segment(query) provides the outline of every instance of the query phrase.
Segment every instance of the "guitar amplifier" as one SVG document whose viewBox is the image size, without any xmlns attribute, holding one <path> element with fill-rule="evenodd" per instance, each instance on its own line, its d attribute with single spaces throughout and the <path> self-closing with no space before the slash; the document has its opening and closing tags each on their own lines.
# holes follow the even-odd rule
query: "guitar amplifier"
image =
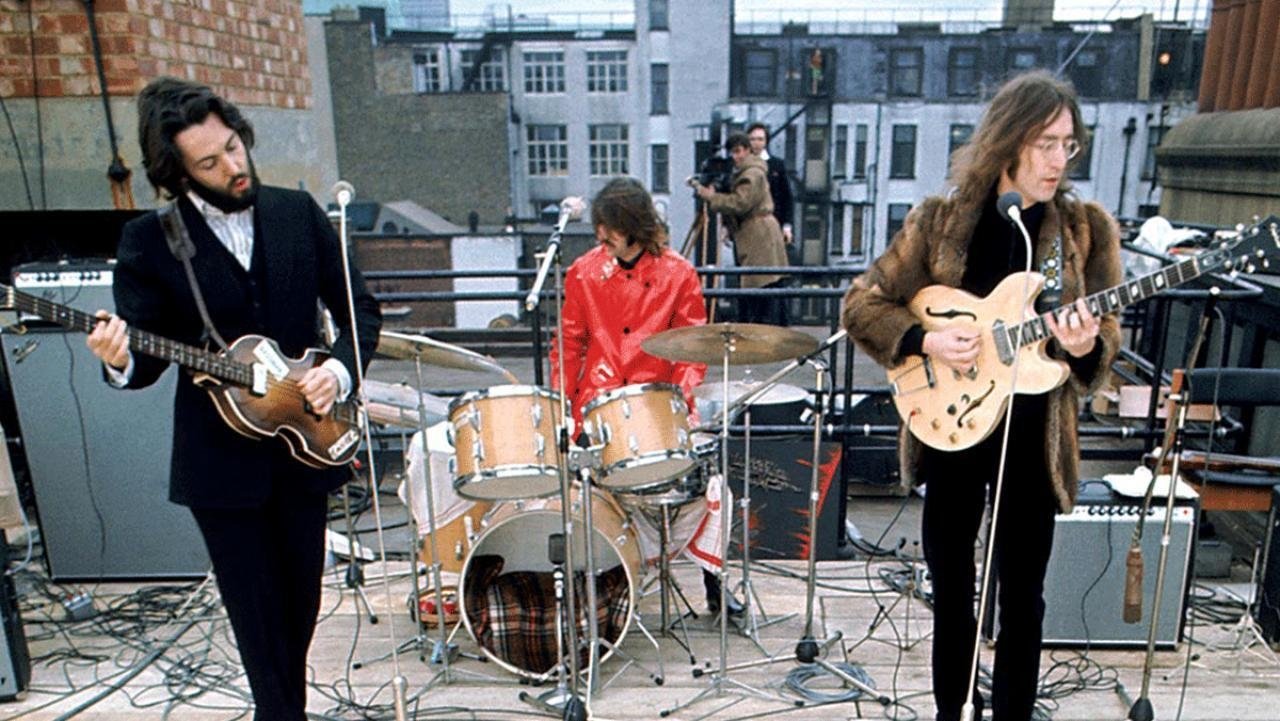
<svg viewBox="0 0 1280 721">
<path fill-rule="evenodd" d="M 188 510 L 168 501 L 174 387 L 179 373 L 172 367 L 150 388 L 125 391 L 112 388 L 104 381 L 100 362 L 86 348 L 84 335 L 44 321 L 30 321 L 23 333 L 0 332 L 0 345 L 40 527 L 49 574 L 56 580 L 92 580 L 201 577 L 210 563 L 198 529 Z M 14 268 L 13 284 L 19 290 L 85 312 L 113 310 L 111 261 L 79 261 L 62 263 L 30 264 Z"/>
<path fill-rule="evenodd" d="M 93 313 L 99 309 L 114 310 L 114 303 L 112 291 L 114 260 L 86 259 L 65 261 L 54 263 L 30 263 L 17 266 L 13 269 L 12 284 L 16 290 L 62 305 L 66 305 L 86 313 Z M 23 313 L 20 317 L 23 322 L 46 322 Z"/>
<path fill-rule="evenodd" d="M 1262 575 L 1253 610 L 1254 616 L 1268 642 L 1272 644 L 1280 643 L 1280 484 L 1272 487 L 1271 504 L 1267 528 L 1264 539 L 1264 556 L 1262 564 Z"/>
<path fill-rule="evenodd" d="M 1053 546 L 1044 584 L 1045 614 L 1043 626 L 1043 645 L 1063 647 L 1137 647 L 1146 645 L 1154 597 L 1166 502 L 1156 498 L 1145 521 L 1141 545 L 1144 564 L 1143 585 L 1143 615 L 1140 623 L 1124 624 L 1122 614 L 1127 554 L 1138 517 L 1140 500 L 1118 496 L 1102 481 L 1083 482 L 1075 509 L 1056 518 Z M 1198 517 L 1198 501 L 1178 500 L 1174 507 L 1167 566 L 1156 632 L 1156 645 L 1162 648 L 1173 648 L 1182 638 L 1186 600 L 1192 578 L 1194 542 Z M 991 603 L 982 628 L 987 639 L 995 638 L 991 628 L 998 630 L 998 603 Z"/>
</svg>

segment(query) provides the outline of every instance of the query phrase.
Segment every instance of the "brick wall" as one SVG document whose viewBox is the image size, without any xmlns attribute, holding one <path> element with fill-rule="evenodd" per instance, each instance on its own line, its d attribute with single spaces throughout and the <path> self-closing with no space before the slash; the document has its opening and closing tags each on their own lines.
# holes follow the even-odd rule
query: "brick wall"
<svg viewBox="0 0 1280 721">
<path fill-rule="evenodd" d="M 301 0 L 95 0 L 94 7 L 108 92 L 113 96 L 135 96 L 149 80 L 166 74 L 208 84 L 236 104 L 290 109 L 310 107 L 310 90 Z M 85 6 L 81 0 L 0 0 L 0 97 L 30 98 L 37 93 L 42 98 L 97 96 L 100 92 Z"/>
</svg>

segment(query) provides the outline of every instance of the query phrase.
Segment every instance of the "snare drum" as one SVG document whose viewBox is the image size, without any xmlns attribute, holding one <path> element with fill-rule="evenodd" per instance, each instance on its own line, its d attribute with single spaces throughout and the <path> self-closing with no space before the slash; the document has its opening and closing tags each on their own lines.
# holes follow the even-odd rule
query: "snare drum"
<svg viewBox="0 0 1280 721">
<path fill-rule="evenodd" d="M 501 385 L 481 391 L 468 392 L 454 400 L 449 406 L 450 440 L 455 448 L 455 462 L 451 468 L 454 487 L 459 495 L 478 500 L 505 500 L 540 497 L 559 490 L 559 452 L 555 435 L 559 412 L 559 394 L 535 386 Z"/>
<path fill-rule="evenodd" d="M 603 444 L 604 475 L 598 482 L 602 487 L 639 492 L 660 487 L 671 479 L 685 475 L 694 465 L 688 419 L 688 407 L 681 389 L 673 384 L 653 383 L 627 386 L 600 394 L 583 409 L 585 429 L 595 444 Z"/>
<path fill-rule="evenodd" d="M 704 433 L 694 433 L 693 438 L 693 455 L 695 462 L 693 468 L 685 475 L 642 490 L 614 491 L 615 497 L 626 510 L 633 512 L 653 509 L 681 507 L 704 496 L 709 476 L 719 472 L 719 437 Z"/>
<path fill-rule="evenodd" d="M 469 633 L 480 645 L 485 655 L 507 670 L 518 675 L 540 680 L 553 673 L 557 655 L 555 644 L 556 606 L 548 548 L 549 537 L 563 533 L 560 496 L 499 504 L 484 521 L 485 528 L 475 542 L 460 575 L 463 598 L 462 618 Z M 608 641 L 600 661 L 607 660 L 624 639 L 631 622 L 642 564 L 639 542 L 626 514 L 604 491 L 592 489 L 593 568 L 599 573 L 597 611 L 601 641 Z M 576 534 L 572 558 L 579 575 L 585 567 L 585 536 L 580 532 Z M 576 486 L 572 495 L 575 518 L 580 514 L 581 488 Z M 579 634 L 585 634 L 585 615 L 579 610 Z M 579 605 L 586 600 L 585 590 L 578 586 Z M 584 643 L 580 664 L 585 665 L 587 649 Z"/>
</svg>

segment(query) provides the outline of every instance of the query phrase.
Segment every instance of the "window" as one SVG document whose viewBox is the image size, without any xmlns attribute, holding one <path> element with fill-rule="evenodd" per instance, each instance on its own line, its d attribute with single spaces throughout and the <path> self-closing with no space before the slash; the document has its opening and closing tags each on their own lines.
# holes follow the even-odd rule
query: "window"
<svg viewBox="0 0 1280 721">
<path fill-rule="evenodd" d="M 849 242 L 848 255 L 855 256 L 859 256 L 864 254 L 863 238 L 864 238 L 864 222 L 866 205 L 850 205 L 851 217 L 848 236 Z"/>
<path fill-rule="evenodd" d="M 749 49 L 744 52 L 744 94 L 748 96 L 771 96 L 776 94 L 777 68 L 777 52 L 772 49 Z"/>
<path fill-rule="evenodd" d="M 650 0 L 649 5 L 649 30 L 669 30 L 668 19 L 669 14 L 668 7 L 668 0 Z"/>
<path fill-rule="evenodd" d="M 909 49 L 896 49 L 890 51 L 890 73 L 888 95 L 895 97 L 917 97 L 921 95 L 922 83 L 922 51 L 919 47 Z"/>
<path fill-rule="evenodd" d="M 834 147 L 834 153 L 832 163 L 832 178 L 842 178 L 846 177 L 847 164 L 848 160 L 848 125 L 838 125 L 836 128 L 836 137 Z"/>
<path fill-rule="evenodd" d="M 911 208 L 911 204 L 889 204 L 888 208 L 887 231 L 886 242 L 891 243 L 895 235 L 902 227 Z"/>
<path fill-rule="evenodd" d="M 1089 48 L 1078 52 L 1071 64 L 1069 71 L 1070 79 L 1080 97 L 1096 97 L 1102 94 L 1102 75 L 1104 63 L 1101 50 Z"/>
<path fill-rule="evenodd" d="M 1156 157 L 1155 152 L 1162 140 L 1167 128 L 1156 126 L 1150 126 L 1148 129 L 1147 144 L 1141 176 L 1141 180 L 1154 180 L 1156 177 Z"/>
<path fill-rule="evenodd" d="M 627 51 L 622 49 L 617 51 L 590 51 L 586 53 L 587 59 L 587 89 L 589 93 L 624 93 L 628 91 L 627 74 Z"/>
<path fill-rule="evenodd" d="M 568 172 L 568 150 L 566 125 L 528 125 L 527 130 L 527 145 L 528 171 L 530 176 L 566 176 Z"/>
<path fill-rule="evenodd" d="M 1028 70 L 1036 68 L 1039 63 L 1039 54 L 1037 50 L 1033 48 L 1016 48 L 1010 51 L 1009 60 L 1009 65 L 1010 75 L 1016 74 Z"/>
<path fill-rule="evenodd" d="M 628 174 L 628 126 L 621 124 L 589 125 L 589 163 L 591 176 L 611 176 Z"/>
<path fill-rule="evenodd" d="M 669 66 L 664 63 L 656 63 L 651 65 L 651 115 L 666 115 L 669 111 Z"/>
<path fill-rule="evenodd" d="M 1088 133 L 1089 141 L 1084 143 L 1083 151 L 1072 161 L 1071 169 L 1068 172 L 1068 178 L 1075 180 L 1089 180 L 1091 176 L 1091 170 L 1093 147 L 1092 139 L 1094 135 L 1095 126 L 1088 126 Z"/>
<path fill-rule="evenodd" d="M 948 169 L 950 168 L 950 164 L 956 150 L 968 142 L 972 135 L 975 126 L 968 124 L 952 124 L 949 129 Z"/>
<path fill-rule="evenodd" d="M 523 53 L 524 92 L 528 94 L 556 94 L 565 92 L 565 67 L 563 51 L 532 51 Z"/>
<path fill-rule="evenodd" d="M 415 93 L 436 93 L 444 90 L 439 50 L 434 48 L 415 52 L 413 58 L 413 84 Z"/>
<path fill-rule="evenodd" d="M 650 147 L 650 174 L 651 191 L 655 193 L 664 193 L 669 192 L 669 157 L 668 144 L 655 144 Z"/>
<path fill-rule="evenodd" d="M 830 242 L 829 246 L 831 255 L 844 255 L 844 240 L 843 236 L 844 228 L 844 219 L 845 205 L 838 203 L 831 205 L 831 219 L 830 223 L 831 233 Z"/>
<path fill-rule="evenodd" d="M 867 159 L 868 125 L 864 124 L 858 124 L 855 129 L 854 161 L 853 176 L 856 179 L 866 179 Z"/>
<path fill-rule="evenodd" d="M 979 89 L 979 50 L 975 48 L 952 48 L 949 53 L 948 64 L 948 93 L 953 96 L 970 97 L 978 95 Z"/>
<path fill-rule="evenodd" d="M 505 50 L 501 48 L 492 48 L 488 58 L 480 65 L 478 73 L 473 75 L 473 69 L 480 56 L 481 50 L 463 50 L 461 54 L 461 68 L 464 81 L 464 88 L 484 92 L 497 92 L 506 90 L 505 67 Z"/>
<path fill-rule="evenodd" d="M 892 151 L 890 165 L 890 178 L 906 179 L 915 177 L 916 133 L 916 125 L 894 125 L 892 129 Z"/>
</svg>

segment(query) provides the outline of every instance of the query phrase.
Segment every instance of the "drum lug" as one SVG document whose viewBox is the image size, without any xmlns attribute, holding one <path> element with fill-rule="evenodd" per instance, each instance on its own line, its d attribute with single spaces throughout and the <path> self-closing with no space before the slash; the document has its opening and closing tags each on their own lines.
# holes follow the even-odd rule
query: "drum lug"
<svg viewBox="0 0 1280 721">
<path fill-rule="evenodd" d="M 535 435 L 535 454 L 540 460 L 545 457 L 546 449 L 546 443 L 545 438 L 541 435 Z"/>
<path fill-rule="evenodd" d="M 599 442 L 607 444 L 612 441 L 612 435 L 611 425 L 606 421 L 602 421 L 600 425 L 600 435 Z"/>
<path fill-rule="evenodd" d="M 670 399 L 670 404 L 673 415 L 680 415 L 686 411 L 686 404 L 683 398 L 674 395 Z"/>
<path fill-rule="evenodd" d="M 628 447 L 633 455 L 639 455 L 640 449 L 638 438 L 634 435 L 628 435 Z"/>
<path fill-rule="evenodd" d="M 584 419 L 583 424 L 583 431 L 588 437 L 594 441 L 599 442 L 599 440 L 596 436 L 594 424 L 591 419 Z"/>
<path fill-rule="evenodd" d="M 530 409 L 533 425 L 536 428 L 541 425 L 543 416 L 543 410 L 541 404 L 537 402 L 536 401 L 532 404 Z"/>
<path fill-rule="evenodd" d="M 445 430 L 447 442 L 451 446 L 455 446 L 456 442 L 456 438 L 455 429 L 453 423 L 448 423 Z"/>
<path fill-rule="evenodd" d="M 677 443 L 683 448 L 689 448 L 689 436 L 687 431 L 683 428 L 679 428 L 677 431 Z"/>
<path fill-rule="evenodd" d="M 632 411 L 628 399 L 622 399 L 621 403 L 621 407 L 624 419 L 628 419 L 628 420 L 632 418 Z"/>
<path fill-rule="evenodd" d="M 450 476 L 457 477 L 457 461 L 456 456 L 452 455 L 448 459 L 447 466 Z"/>
<path fill-rule="evenodd" d="M 478 409 L 473 404 L 469 411 L 469 416 L 468 421 L 475 432 L 479 433 L 481 430 L 481 415 Z"/>
<path fill-rule="evenodd" d="M 483 462 L 485 458 L 484 448 L 482 439 L 478 438 L 473 441 L 473 456 L 477 462 Z"/>
</svg>

